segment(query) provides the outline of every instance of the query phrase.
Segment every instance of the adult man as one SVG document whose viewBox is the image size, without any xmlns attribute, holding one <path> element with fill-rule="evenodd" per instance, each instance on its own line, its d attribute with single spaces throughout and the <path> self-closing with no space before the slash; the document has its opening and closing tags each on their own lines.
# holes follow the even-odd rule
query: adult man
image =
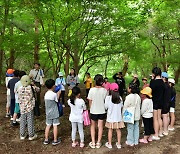
<svg viewBox="0 0 180 154">
<path fill-rule="evenodd" d="M 43 82 L 44 74 L 42 69 L 40 69 L 40 65 L 39 63 L 35 63 L 34 65 L 34 69 L 31 70 L 29 75 L 30 77 L 33 81 L 35 85 L 41 89 L 41 86 L 45 85 L 44 84 Z M 40 97 L 40 92 L 42 91 L 40 91 L 36 93 L 37 97 L 35 109 L 35 115 L 38 116 L 40 115 L 39 108 L 39 106 L 41 102 Z"/>
<path fill-rule="evenodd" d="M 119 93 L 122 98 L 124 93 L 125 87 L 125 81 L 122 75 L 122 72 L 120 72 L 116 73 L 113 77 L 113 78 L 118 85 L 119 87 Z"/>
</svg>

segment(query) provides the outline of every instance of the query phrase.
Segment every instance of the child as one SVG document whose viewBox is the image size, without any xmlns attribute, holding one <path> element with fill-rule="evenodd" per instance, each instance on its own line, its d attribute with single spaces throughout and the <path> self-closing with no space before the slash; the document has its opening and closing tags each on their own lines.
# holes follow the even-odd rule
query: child
<svg viewBox="0 0 180 154">
<path fill-rule="evenodd" d="M 90 147 L 94 149 L 95 148 L 100 148 L 101 146 L 101 142 L 103 131 L 103 120 L 106 119 L 106 115 L 105 106 L 104 102 L 107 95 L 107 91 L 106 89 L 102 87 L 103 83 L 103 76 L 98 74 L 99 75 L 96 75 L 94 79 L 95 81 L 96 86 L 90 89 L 88 96 L 89 103 L 90 109 L 91 127 L 91 137 L 92 141 L 89 144 Z M 98 139 L 96 144 L 95 142 L 95 135 L 96 121 L 98 124 Z"/>
<path fill-rule="evenodd" d="M 88 97 L 89 92 L 90 88 L 94 87 L 93 86 L 93 82 L 92 79 L 90 75 L 90 73 L 86 73 L 86 80 L 84 82 L 86 89 L 86 97 Z"/>
<path fill-rule="evenodd" d="M 150 135 L 154 134 L 153 121 L 153 103 L 151 97 L 152 99 L 152 89 L 149 87 L 147 87 L 142 90 L 141 91 L 141 95 L 142 93 L 145 97 L 145 98 L 142 103 L 141 109 L 141 113 L 143 120 L 144 125 L 144 129 L 145 133 L 144 134 L 144 138 L 140 139 L 139 142 L 142 143 L 148 143 L 148 141 L 152 141 L 152 136 Z"/>
<path fill-rule="evenodd" d="M 117 133 L 117 139 L 116 146 L 119 150 L 121 147 L 121 128 L 124 128 L 124 123 L 122 122 L 122 118 L 121 111 L 123 104 L 122 99 L 119 94 L 118 89 L 119 89 L 118 84 L 114 83 L 113 82 L 110 86 L 110 96 L 107 96 L 105 100 L 105 107 L 107 110 L 107 116 L 106 125 L 105 125 L 108 129 L 108 142 L 104 145 L 108 148 L 111 149 L 112 147 L 112 137 L 113 129 L 115 129 Z"/>
<path fill-rule="evenodd" d="M 105 76 L 103 86 L 108 92 L 110 89 L 110 83 L 108 82 L 108 78 L 106 77 Z"/>
<path fill-rule="evenodd" d="M 149 84 L 147 82 L 147 78 L 143 78 L 142 80 L 143 84 L 142 90 L 147 87 L 149 87 Z M 142 102 L 146 97 L 146 96 L 142 94 L 139 96 L 141 96 Z"/>
<path fill-rule="evenodd" d="M 80 94 L 81 92 L 79 87 L 75 87 L 72 89 L 72 93 L 69 100 L 68 101 L 68 105 L 69 105 L 71 109 L 71 113 L 70 114 L 69 119 L 72 125 L 72 147 L 76 147 L 78 144 L 78 142 L 76 142 L 76 136 L 77 126 L 78 128 L 78 129 L 80 137 L 80 147 L 83 148 L 84 146 L 84 140 L 83 123 L 83 110 L 86 110 L 86 106 L 84 100 L 80 98 Z"/>
<path fill-rule="evenodd" d="M 57 86 L 61 86 L 61 93 L 60 97 L 62 98 L 62 103 L 64 108 L 65 106 L 65 87 L 66 83 L 64 78 L 63 77 L 63 73 L 61 72 L 58 73 L 59 76 L 60 77 L 56 79 L 55 85 Z"/>
<path fill-rule="evenodd" d="M 11 101 L 10 106 L 11 119 L 12 117 L 11 121 L 12 120 L 14 119 L 12 118 L 14 113 L 15 105 L 15 97 L 14 88 L 15 84 L 19 81 L 19 71 L 17 70 L 15 70 L 13 74 L 15 75 L 13 77 L 8 83 L 7 89 L 8 87 L 10 90 Z"/>
<path fill-rule="evenodd" d="M 50 79 L 46 81 L 45 84 L 48 89 L 44 97 L 45 101 L 46 115 L 46 121 L 45 138 L 44 143 L 45 145 L 49 144 L 49 140 L 48 137 L 51 126 L 52 124 L 53 126 L 54 142 L 53 140 L 52 145 L 56 145 L 60 143 L 61 142 L 60 139 L 57 138 L 58 134 L 58 127 L 56 127 L 60 124 L 59 119 L 59 113 L 57 103 L 59 99 L 61 92 L 62 91 L 58 91 L 57 93 L 54 92 L 55 86 L 55 81 L 51 79 Z"/>
<path fill-rule="evenodd" d="M 169 86 L 170 84 L 171 94 L 170 109 L 169 113 L 170 111 L 170 124 L 168 129 L 169 131 L 173 131 L 174 130 L 175 116 L 175 107 L 176 95 L 176 91 L 174 87 L 175 83 L 175 80 L 170 78 L 169 80 L 168 78 Z"/>
<path fill-rule="evenodd" d="M 27 124 L 29 139 L 29 140 L 33 140 L 37 138 L 37 135 L 35 134 L 34 127 L 34 115 L 33 111 L 35 104 L 35 99 L 33 97 L 32 88 L 30 84 L 31 82 L 30 77 L 26 75 L 24 75 L 21 79 L 22 88 L 21 86 L 18 90 L 18 97 L 20 108 L 21 117 L 20 122 L 20 139 L 23 140 L 26 138 L 25 129 Z"/>
<path fill-rule="evenodd" d="M 6 117 L 8 118 L 10 115 L 10 105 L 11 99 L 10 94 L 10 90 L 7 86 L 8 86 L 8 82 L 13 78 L 14 74 L 13 75 L 14 70 L 12 69 L 8 69 L 6 73 L 5 84 L 6 82 L 7 91 L 7 96 L 6 111 Z"/>
<path fill-rule="evenodd" d="M 130 93 L 126 98 L 124 103 L 123 112 L 124 114 L 124 111 L 130 107 L 135 107 L 134 118 L 134 124 L 128 123 L 127 124 L 127 131 L 128 131 L 126 144 L 131 146 L 138 145 L 139 141 L 139 128 L 140 112 L 140 107 L 141 99 L 139 95 L 136 93 L 139 93 L 139 88 L 137 84 L 135 83 L 130 83 L 129 87 L 128 88 L 128 92 Z"/>
</svg>

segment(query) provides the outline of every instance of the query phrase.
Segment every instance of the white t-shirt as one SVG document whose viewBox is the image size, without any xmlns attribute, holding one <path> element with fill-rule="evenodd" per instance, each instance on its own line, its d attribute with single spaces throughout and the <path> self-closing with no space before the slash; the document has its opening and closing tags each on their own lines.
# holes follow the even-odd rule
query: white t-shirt
<svg viewBox="0 0 180 154">
<path fill-rule="evenodd" d="M 68 105 L 70 106 L 71 110 L 69 118 L 69 121 L 74 122 L 83 123 L 83 110 L 86 110 L 86 106 L 84 100 L 79 98 L 76 98 L 74 104 L 76 105 L 71 104 L 70 98 L 68 101 Z"/>
<path fill-rule="evenodd" d="M 141 113 L 142 117 L 146 118 L 150 118 L 153 117 L 153 104 L 152 99 L 147 99 L 147 98 L 143 100 L 141 108 Z"/>
<path fill-rule="evenodd" d="M 57 93 L 54 92 L 50 90 L 48 90 L 45 95 L 44 98 L 46 100 L 52 100 L 58 102 Z"/>
<path fill-rule="evenodd" d="M 105 100 L 105 107 L 107 110 L 107 120 L 105 121 L 113 123 L 114 122 L 121 122 L 122 120 L 122 115 L 121 111 L 123 106 L 123 101 L 120 102 L 119 104 L 114 104 L 112 101 L 112 96 L 107 96 Z M 121 99 L 122 101 L 122 97 Z"/>
<path fill-rule="evenodd" d="M 6 88 L 8 86 L 8 82 L 14 77 L 7 77 L 5 78 Z M 7 88 L 7 95 L 10 95 L 10 90 L 11 89 Z"/>
<path fill-rule="evenodd" d="M 18 91 L 21 86 L 22 88 L 22 84 L 19 80 L 15 85 L 14 90 L 16 103 L 19 103 L 18 96 Z"/>
<path fill-rule="evenodd" d="M 103 88 L 99 88 L 93 87 L 95 88 L 91 88 L 88 95 L 88 99 L 92 101 L 92 104 L 90 109 L 90 113 L 93 114 L 102 114 L 106 113 L 105 110 L 105 99 L 107 95 L 107 93 L 108 93 L 106 89 L 102 87 Z"/>
</svg>

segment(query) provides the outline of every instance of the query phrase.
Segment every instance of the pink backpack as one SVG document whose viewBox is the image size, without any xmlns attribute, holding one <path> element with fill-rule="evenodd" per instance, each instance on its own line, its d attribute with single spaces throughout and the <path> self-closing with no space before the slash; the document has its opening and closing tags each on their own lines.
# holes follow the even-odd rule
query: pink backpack
<svg viewBox="0 0 180 154">
<path fill-rule="evenodd" d="M 89 126 L 91 124 L 89 116 L 89 112 L 90 111 L 86 110 L 83 112 L 84 126 Z"/>
</svg>

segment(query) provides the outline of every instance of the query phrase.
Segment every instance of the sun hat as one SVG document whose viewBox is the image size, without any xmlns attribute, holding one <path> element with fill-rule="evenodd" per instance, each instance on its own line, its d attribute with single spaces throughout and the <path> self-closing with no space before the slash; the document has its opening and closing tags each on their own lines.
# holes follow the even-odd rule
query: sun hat
<svg viewBox="0 0 180 154">
<path fill-rule="evenodd" d="M 152 89 L 149 87 L 144 88 L 142 91 L 141 89 L 141 93 L 149 96 L 150 97 L 152 97 Z"/>
<path fill-rule="evenodd" d="M 11 77 L 15 76 L 14 75 L 13 72 L 14 74 L 14 69 L 8 69 L 6 73 L 6 76 Z"/>
<path fill-rule="evenodd" d="M 22 76 L 21 80 L 20 80 L 23 86 L 27 87 L 27 86 L 31 84 L 31 81 L 29 76 L 27 75 L 23 75 L 25 76 Z"/>
<path fill-rule="evenodd" d="M 136 74 L 133 75 L 134 78 L 138 78 L 138 75 Z"/>
<path fill-rule="evenodd" d="M 175 80 L 173 78 L 169 78 L 168 81 L 169 82 L 175 84 Z"/>
<path fill-rule="evenodd" d="M 165 78 L 168 78 L 168 73 L 166 72 L 162 72 L 161 76 Z"/>
<path fill-rule="evenodd" d="M 145 77 L 143 78 L 142 79 L 142 80 L 146 80 L 147 82 L 147 78 Z"/>
<path fill-rule="evenodd" d="M 62 74 L 64 73 L 60 72 L 57 74 L 61 77 L 64 75 Z"/>
<path fill-rule="evenodd" d="M 119 87 L 117 83 L 111 83 L 110 86 L 110 90 L 114 91 L 118 91 Z"/>
</svg>

